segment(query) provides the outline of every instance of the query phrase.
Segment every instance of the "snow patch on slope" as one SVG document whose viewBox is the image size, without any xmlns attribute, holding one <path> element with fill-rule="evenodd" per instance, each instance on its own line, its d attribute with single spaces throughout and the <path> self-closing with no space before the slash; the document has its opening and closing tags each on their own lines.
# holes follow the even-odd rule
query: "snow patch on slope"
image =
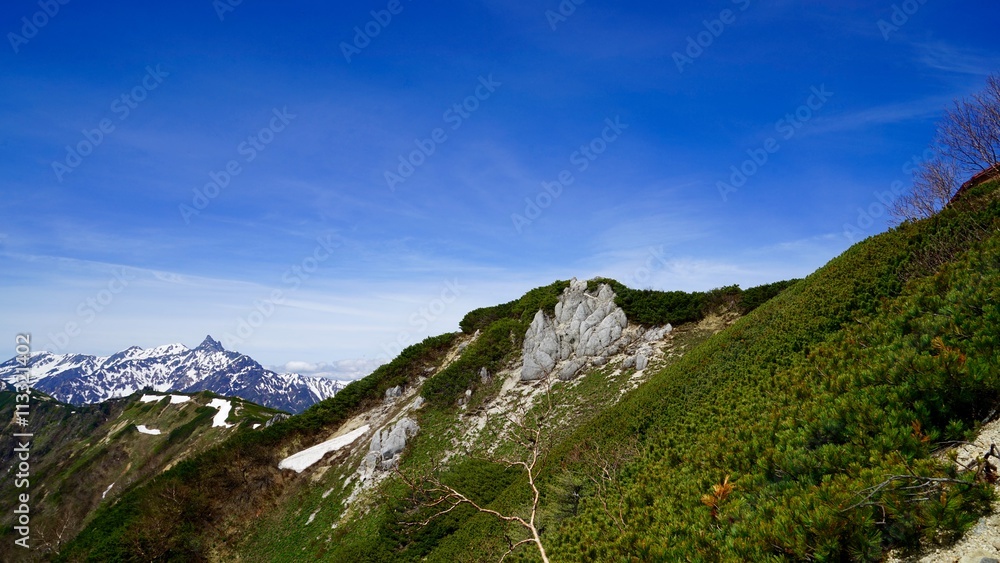
<svg viewBox="0 0 1000 563">
<path fill-rule="evenodd" d="M 158 429 L 153 429 L 149 428 L 144 425 L 138 425 L 137 428 L 138 432 L 145 434 L 152 435 L 160 435 L 161 431 Z"/>
<path fill-rule="evenodd" d="M 219 409 L 219 411 L 213 419 L 213 427 L 224 427 L 229 428 L 233 426 L 232 424 L 228 424 L 226 421 L 232 408 L 232 404 L 229 400 L 216 398 L 206 405 L 206 406 Z"/>
<path fill-rule="evenodd" d="M 291 469 L 299 473 L 317 462 L 328 453 L 338 450 L 352 443 L 370 429 L 370 425 L 364 425 L 346 434 L 321 443 L 299 452 L 282 460 L 278 466 L 281 469 Z"/>
<path fill-rule="evenodd" d="M 139 400 L 144 403 L 153 402 L 157 402 L 168 396 L 166 395 L 143 395 Z M 190 397 L 185 395 L 169 395 L 170 399 L 170 404 L 178 404 L 186 402 L 190 400 Z"/>
</svg>

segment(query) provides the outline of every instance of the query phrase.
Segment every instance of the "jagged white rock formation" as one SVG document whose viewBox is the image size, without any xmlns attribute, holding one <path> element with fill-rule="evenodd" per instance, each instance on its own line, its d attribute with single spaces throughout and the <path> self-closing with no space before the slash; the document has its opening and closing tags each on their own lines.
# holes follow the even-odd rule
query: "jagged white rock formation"
<svg viewBox="0 0 1000 563">
<path fill-rule="evenodd" d="M 560 362 L 565 362 L 558 371 L 560 379 L 571 379 L 590 361 L 596 365 L 609 356 L 617 353 L 628 343 L 622 338 L 628 322 L 624 311 L 615 304 L 615 292 L 606 284 L 601 284 L 596 294 L 586 292 L 587 282 L 574 279 L 560 298 L 555 308 L 553 317 L 549 318 L 542 310 L 537 312 L 526 334 L 523 349 L 524 360 L 521 375 L 521 381 L 531 381 L 544 378 L 551 374 Z"/>
</svg>

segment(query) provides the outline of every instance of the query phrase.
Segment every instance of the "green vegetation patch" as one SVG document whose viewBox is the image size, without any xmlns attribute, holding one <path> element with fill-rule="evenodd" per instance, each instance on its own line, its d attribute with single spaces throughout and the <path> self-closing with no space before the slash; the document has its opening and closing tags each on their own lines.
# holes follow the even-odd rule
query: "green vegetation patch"
<svg viewBox="0 0 1000 563">
<path fill-rule="evenodd" d="M 482 368 L 486 368 L 490 373 L 495 373 L 520 351 L 528 325 L 524 320 L 506 318 L 492 322 L 463 352 L 460 358 L 432 377 L 424 383 L 421 394 L 432 405 L 442 407 L 454 406 L 460 396 L 468 389 L 475 390 L 480 383 L 479 373 Z"/>
<path fill-rule="evenodd" d="M 499 305 L 477 309 L 470 312 L 460 321 L 460 327 L 465 334 L 472 334 L 477 330 L 483 330 L 491 324 L 501 319 L 514 319 L 529 323 L 538 310 L 543 310 L 551 316 L 554 312 L 555 306 L 564 290 L 570 286 L 570 281 L 557 281 L 550 285 L 532 289 L 519 299 Z"/>
<path fill-rule="evenodd" d="M 588 282 L 588 289 L 595 292 L 600 284 L 608 284 L 616 294 L 615 303 L 624 310 L 629 321 L 645 327 L 662 326 L 668 323 L 675 326 L 690 322 L 699 321 L 709 314 L 721 310 L 734 310 L 744 315 L 755 309 L 798 281 L 797 279 L 776 282 L 742 290 L 736 285 L 722 287 L 703 292 L 665 291 L 629 288 L 614 279 L 606 278 L 596 278 Z"/>
<path fill-rule="evenodd" d="M 638 439 L 639 452 L 622 470 L 613 487 L 584 486 L 577 514 L 550 527 L 545 539 L 554 561 L 625 560 L 779 561 L 784 560 L 879 560 L 886 549 L 949 541 L 989 508 L 990 489 L 930 454 L 944 443 L 967 439 L 1000 402 L 1000 341 L 993 328 L 1000 319 L 1000 238 L 997 234 L 1000 205 L 993 203 L 947 210 L 931 220 L 910 224 L 862 242 L 694 350 L 584 427 L 549 459 L 550 483 L 568 473 L 587 471 L 567 454 L 571 446 L 592 441 L 605 450 Z"/>
</svg>

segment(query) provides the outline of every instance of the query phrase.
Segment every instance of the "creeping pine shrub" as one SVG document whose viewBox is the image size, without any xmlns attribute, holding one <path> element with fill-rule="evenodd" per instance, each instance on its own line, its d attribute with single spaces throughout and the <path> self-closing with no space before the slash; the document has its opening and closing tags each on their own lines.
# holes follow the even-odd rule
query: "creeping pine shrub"
<svg viewBox="0 0 1000 563">
<path fill-rule="evenodd" d="M 951 541 L 989 509 L 991 488 L 931 454 L 947 442 L 967 440 L 1000 403 L 1000 228 L 1000 200 L 991 197 L 948 208 L 929 220 L 911 223 L 859 243 L 804 280 L 791 284 L 778 302 L 761 307 L 691 351 L 579 430 L 573 440 L 596 439 L 602 448 L 638 435 L 641 449 L 624 472 L 620 493 L 601 499 L 593 488 L 582 490 L 578 513 L 547 532 L 545 540 L 553 560 L 856 561 L 880 561 L 885 550 Z M 715 487 L 728 477 L 732 489 L 720 503 Z M 623 506 L 621 518 L 608 519 L 604 505 Z"/>
<path fill-rule="evenodd" d="M 430 404 L 443 407 L 454 406 L 461 394 L 470 389 L 474 391 L 480 382 L 479 373 L 483 367 L 493 374 L 504 366 L 521 348 L 529 322 L 518 319 L 506 318 L 495 321 L 483 330 L 478 338 L 463 351 L 461 357 L 425 382 L 421 394 Z"/>
<path fill-rule="evenodd" d="M 503 319 L 513 319 L 530 322 L 537 311 L 542 310 L 551 315 L 562 293 L 570 285 L 570 281 L 557 281 L 550 285 L 532 289 L 519 299 L 499 305 L 477 309 L 470 312 L 460 321 L 460 327 L 465 334 L 472 334 L 477 330 L 483 330 L 495 321 Z"/>
</svg>

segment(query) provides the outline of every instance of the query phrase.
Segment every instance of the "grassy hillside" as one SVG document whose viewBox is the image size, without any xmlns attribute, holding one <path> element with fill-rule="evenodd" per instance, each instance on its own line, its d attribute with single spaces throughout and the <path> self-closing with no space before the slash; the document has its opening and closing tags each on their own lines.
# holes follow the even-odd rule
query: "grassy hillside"
<svg viewBox="0 0 1000 563">
<path fill-rule="evenodd" d="M 243 434 L 179 465 L 105 507 L 59 557 L 67 561 L 141 560 L 352 561 L 497 561 L 521 533 L 464 505 L 425 526 L 410 525 L 428 511 L 396 475 L 358 496 L 353 482 L 368 445 L 329 457 L 320 467 L 298 474 L 276 469 L 281 458 L 330 436 L 347 421 L 389 420 L 397 407 L 383 399 L 386 390 L 400 384 L 427 400 L 416 412 L 421 432 L 409 442 L 399 470 L 411 476 L 433 472 L 486 507 L 526 516 L 530 501 L 524 473 L 488 459 L 489 453 L 517 451 L 500 430 L 498 443 L 490 432 L 507 398 L 549 392 L 555 407 L 537 400 L 528 415 L 545 414 L 543 455 L 539 468 L 541 538 L 553 561 L 690 561 L 879 560 L 887 549 L 950 541 L 988 508 L 992 489 L 937 454 L 949 444 L 969 438 L 1000 406 L 1000 203 L 996 183 L 978 187 L 933 219 L 905 225 L 859 243 L 805 279 L 744 290 L 733 287 L 695 294 L 633 290 L 607 279 L 633 323 L 648 326 L 671 322 L 678 328 L 664 343 L 666 353 L 642 373 L 614 361 L 568 382 L 511 385 L 526 327 L 537 309 L 551 311 L 567 282 L 536 289 L 514 302 L 473 311 L 461 322 L 462 333 L 428 339 L 332 398 L 266 431 Z M 507 560 L 536 561 L 537 554 L 523 547 Z M 744 315 L 726 330 L 717 313 Z M 481 367 L 498 377 L 480 379 Z"/>
<path fill-rule="evenodd" d="M 862 243 L 672 363 L 621 402 L 586 420 L 569 436 L 559 435 L 542 472 L 543 537 L 553 561 L 656 561 L 879 560 L 888 548 L 915 549 L 920 543 L 948 542 L 987 509 L 991 489 L 930 455 L 949 442 L 967 438 L 996 407 L 999 388 L 996 326 L 1000 266 L 995 185 L 981 190 L 980 198 L 919 224 L 910 224 Z M 348 523 L 323 552 L 332 561 L 496 561 L 506 552 L 506 533 L 519 540 L 517 532 L 465 506 L 417 532 L 405 524 L 421 513 L 398 486 L 383 490 L 385 503 L 356 523 Z M 470 460 L 453 466 L 442 478 L 495 509 L 526 515 L 530 497 L 522 474 L 497 493 L 499 465 Z M 434 453 L 421 436 L 412 447 L 413 459 Z M 537 561 L 532 551 L 522 547 L 515 559 Z M 903 475 L 869 497 L 869 488 Z M 923 477 L 956 481 L 925 481 Z"/>
<path fill-rule="evenodd" d="M 134 561 L 143 560 L 192 561 L 207 560 L 213 552 L 225 552 L 227 544 L 238 537 L 242 528 L 252 526 L 282 495 L 288 483 L 276 466 L 282 457 L 303 443 L 311 442 L 325 429 L 337 426 L 351 415 L 377 404 L 387 389 L 416 379 L 441 362 L 455 335 L 442 335 L 407 348 L 392 362 L 381 367 L 370 376 L 347 386 L 333 397 L 316 404 L 305 412 L 265 429 L 235 436 L 219 446 L 183 462 L 143 485 L 129 490 L 114 504 L 101 507 L 92 523 L 61 552 L 57 560 L 74 561 Z"/>
<path fill-rule="evenodd" d="M 947 541 L 985 510 L 990 491 L 930 455 L 949 441 L 965 439 L 996 408 L 1000 385 L 1000 352 L 997 326 L 1000 291 L 1000 209 L 994 184 L 979 189 L 977 198 L 931 219 L 866 240 L 689 354 L 582 429 L 551 459 L 551 474 L 585 475 L 587 467 L 558 462 L 571 459 L 566 450 L 585 444 L 607 448 L 637 438 L 641 454 L 627 464 L 608 498 L 595 498 L 596 491 L 583 484 L 583 499 L 571 516 L 551 524 L 546 532 L 554 561 L 638 559 L 645 560 L 765 561 L 770 560 L 877 560 L 885 547 L 915 547 L 919 541 Z M 967 483 L 940 483 L 917 491 L 905 487 L 927 483 L 912 476 L 946 477 Z M 906 476 L 871 496 L 861 493 L 895 475 Z"/>
<path fill-rule="evenodd" d="M 5 479 L 0 486 L 0 511 L 4 524 L 0 541 L 0 559 L 7 561 L 41 560 L 58 550 L 84 526 L 98 507 L 114 502 L 123 490 L 142 482 L 191 455 L 214 446 L 231 435 L 252 430 L 253 425 L 262 425 L 279 412 L 234 398 L 227 428 L 212 426 L 217 409 L 204 406 L 216 396 L 208 392 L 191 395 L 183 403 L 172 403 L 167 395 L 160 401 L 141 402 L 142 393 L 93 405 L 75 406 L 59 402 L 42 393 L 34 392 L 35 397 L 28 430 L 35 435 L 31 441 L 30 506 L 32 510 L 30 552 L 13 546 L 15 535 L 11 526 L 15 499 L 27 489 L 14 487 L 14 479 Z M 14 392 L 0 392 L 0 419 L 9 422 L 0 436 L 0 464 L 6 467 L 14 466 L 14 432 L 24 430 L 13 426 Z"/>
</svg>

